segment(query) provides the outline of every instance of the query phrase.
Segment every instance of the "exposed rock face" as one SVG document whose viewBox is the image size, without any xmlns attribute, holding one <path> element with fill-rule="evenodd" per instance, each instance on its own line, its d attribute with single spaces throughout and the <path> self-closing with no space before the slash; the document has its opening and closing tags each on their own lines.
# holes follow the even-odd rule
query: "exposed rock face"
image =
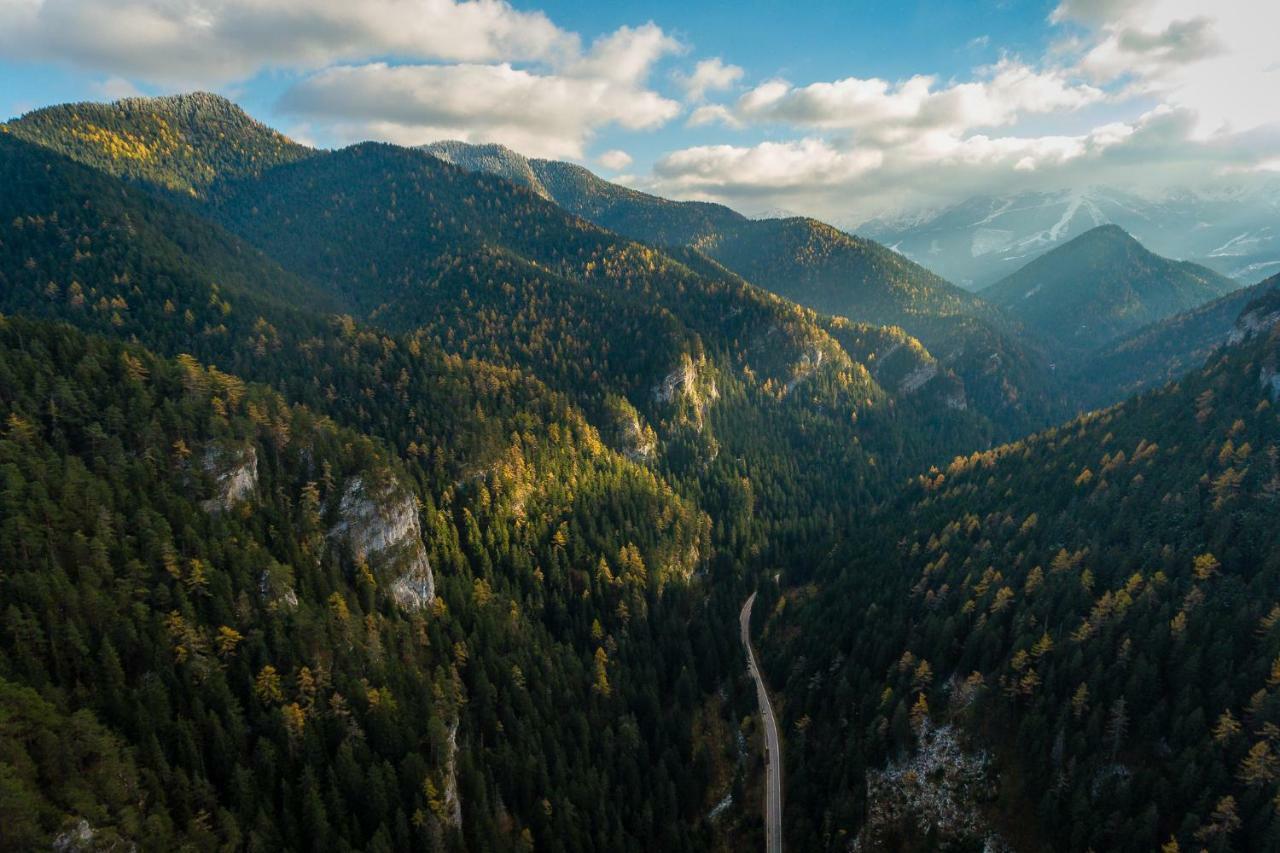
<svg viewBox="0 0 1280 853">
<path fill-rule="evenodd" d="M 665 377 L 653 391 L 654 399 L 661 403 L 671 404 L 687 403 L 691 409 L 691 419 L 696 428 L 701 429 L 712 402 L 718 398 L 719 394 L 713 377 L 703 375 L 707 366 L 705 358 L 700 357 L 696 363 L 687 353 L 682 356 L 682 364 Z"/>
<path fill-rule="evenodd" d="M 205 453 L 202 467 L 215 478 L 216 487 L 215 496 L 203 502 L 202 506 L 209 512 L 228 511 L 241 502 L 250 499 L 257 488 L 258 478 L 258 460 L 255 446 L 250 444 L 240 447 L 230 447 L 223 445 L 210 445 Z"/>
<path fill-rule="evenodd" d="M 1259 382 L 1264 391 L 1268 392 L 1273 402 L 1280 401 L 1280 374 L 1277 370 L 1276 359 L 1274 355 L 1261 366 L 1259 377 Z"/>
<path fill-rule="evenodd" d="M 816 344 L 811 344 L 800 360 L 793 368 L 793 376 L 785 385 L 784 394 L 790 394 L 796 386 L 815 373 L 824 362 L 824 351 Z"/>
<path fill-rule="evenodd" d="M 81 818 L 76 824 L 55 837 L 52 843 L 52 847 L 55 853 L 86 853 L 96 849 L 94 845 L 95 833 L 87 820 Z"/>
<path fill-rule="evenodd" d="M 344 544 L 356 558 L 365 560 L 379 583 L 388 586 L 397 605 L 404 609 L 420 609 L 432 603 L 435 597 L 433 574 L 422 539 L 416 501 L 412 495 L 393 479 L 387 478 L 385 482 L 372 483 L 357 475 L 348 482 L 338 506 L 339 520 L 330 531 L 330 536 Z"/>
<path fill-rule="evenodd" d="M 641 423 L 638 417 L 631 417 L 621 424 L 621 433 L 623 440 L 623 453 L 634 462 L 646 463 L 652 460 L 656 447 L 656 440 L 652 429 Z"/>
<path fill-rule="evenodd" d="M 963 381 L 950 369 L 941 363 L 916 342 L 908 345 L 901 341 L 896 341 L 875 356 L 871 363 L 871 371 L 873 378 L 894 395 L 902 398 L 926 394 L 951 410 L 967 411 L 968 405 L 966 389 Z"/>
<path fill-rule="evenodd" d="M 462 823 L 461 801 L 458 789 L 456 764 L 457 744 L 457 735 L 460 721 L 455 720 L 449 730 L 448 742 L 449 748 L 444 791 L 444 803 L 448 820 L 454 827 L 460 827 Z"/>
<path fill-rule="evenodd" d="M 1259 335 L 1272 335 L 1259 372 L 1259 384 L 1273 401 L 1280 400 L 1280 370 L 1276 367 L 1280 356 L 1275 345 L 1280 335 L 1280 286 L 1268 291 L 1266 295 L 1252 302 L 1238 318 L 1228 338 L 1228 345 L 1235 345 Z"/>
<path fill-rule="evenodd" d="M 1228 337 L 1228 343 L 1233 345 L 1241 342 L 1257 334 L 1264 333 L 1280 322 L 1280 308 L 1275 308 L 1271 305 L 1259 305 L 1255 302 L 1256 306 L 1240 315 Z"/>
<path fill-rule="evenodd" d="M 288 572 L 284 567 L 277 565 L 270 569 L 264 570 L 259 579 L 259 593 L 269 609 L 281 609 L 292 610 L 298 606 L 299 601 Z"/>
<path fill-rule="evenodd" d="M 922 387 L 938 374 L 938 367 L 936 362 L 929 362 L 919 366 L 902 379 L 898 388 L 900 394 L 909 395 Z"/>
<path fill-rule="evenodd" d="M 657 438 L 653 428 L 646 423 L 635 406 L 623 398 L 611 395 L 606 401 L 613 423 L 611 431 L 611 440 L 623 454 L 633 461 L 645 464 L 653 460 L 657 447 Z"/>
<path fill-rule="evenodd" d="M 987 755 L 965 752 L 952 726 L 935 728 L 926 720 L 919 730 L 920 745 L 916 753 L 904 761 L 890 764 L 885 770 L 867 772 L 867 821 L 850 848 L 856 851 L 884 849 L 886 842 L 900 836 L 928 837 L 933 832 L 943 841 L 984 841 L 985 849 L 1001 850 L 1006 848 L 995 834 L 982 825 L 978 803 L 995 795 Z"/>
</svg>

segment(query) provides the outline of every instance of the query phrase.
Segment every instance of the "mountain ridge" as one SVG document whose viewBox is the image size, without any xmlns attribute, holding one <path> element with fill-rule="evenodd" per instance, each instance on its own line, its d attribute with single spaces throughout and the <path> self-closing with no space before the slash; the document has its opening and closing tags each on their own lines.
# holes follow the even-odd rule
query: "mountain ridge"
<svg viewBox="0 0 1280 853">
<path fill-rule="evenodd" d="M 1212 193 L 1184 190 L 1158 195 L 1114 188 L 1097 188 L 1029 192 L 1008 196 L 975 196 L 947 206 L 864 221 L 856 230 L 887 244 L 971 290 L 981 290 L 1037 256 L 1095 226 L 1108 223 L 1120 225 L 1155 252 L 1168 257 L 1194 261 L 1242 283 L 1255 281 L 1280 269 L 1280 230 L 1274 226 L 1277 217 L 1276 182 L 1257 178 L 1228 192 Z"/>
<path fill-rule="evenodd" d="M 1234 282 L 1196 264 L 1168 260 L 1151 252 L 1118 225 L 1100 225 L 1054 248 L 979 293 L 1008 311 L 1056 345 L 1063 354 L 1092 350 L 1123 334 L 1224 295 L 1237 288 Z M 1063 318 L 1083 318 L 1083 322 L 1072 328 L 1063 327 Z"/>
<path fill-rule="evenodd" d="M 1015 323 L 979 298 L 951 284 L 887 248 L 806 217 L 754 221 L 722 205 L 702 202 L 676 202 L 610 183 L 575 164 L 535 159 L 525 160 L 555 201 L 572 213 L 637 240 L 659 246 L 681 245 L 696 249 L 756 285 L 821 312 L 849 318 L 852 322 L 894 325 L 921 339 L 942 363 L 961 377 L 975 406 L 999 422 L 1011 424 L 1014 432 L 1033 423 L 1046 423 L 1062 405 L 1056 390 L 1045 393 L 1041 387 L 1055 382 L 1040 353 L 1020 337 Z M 484 168 L 480 158 L 465 161 L 471 167 Z"/>
</svg>

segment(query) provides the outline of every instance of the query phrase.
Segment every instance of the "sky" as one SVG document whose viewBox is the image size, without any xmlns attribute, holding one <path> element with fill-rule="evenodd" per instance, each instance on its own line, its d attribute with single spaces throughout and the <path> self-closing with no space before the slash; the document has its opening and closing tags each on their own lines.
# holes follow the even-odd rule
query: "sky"
<svg viewBox="0 0 1280 853">
<path fill-rule="evenodd" d="M 526 155 L 578 161 L 612 180 L 671 197 L 722 201 L 751 214 L 787 210 L 852 226 L 873 216 L 946 206 L 974 195 L 1105 185 L 1152 193 L 1189 186 L 1228 187 L 1280 172 L 1280 7 L 1278 0 L 994 0 L 986 2 L 655 2 L 375 0 L 0 0 L 0 114 L 11 116 L 51 103 L 206 90 L 227 95 L 263 121 L 308 144 L 333 148 L 369 138 L 414 145 L 444 139 L 502 143 Z"/>
</svg>

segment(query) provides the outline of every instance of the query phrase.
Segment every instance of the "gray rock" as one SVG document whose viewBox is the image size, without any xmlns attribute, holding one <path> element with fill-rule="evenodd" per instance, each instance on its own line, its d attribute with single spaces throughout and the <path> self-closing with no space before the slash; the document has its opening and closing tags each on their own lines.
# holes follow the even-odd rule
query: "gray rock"
<svg viewBox="0 0 1280 853">
<path fill-rule="evenodd" d="M 434 578 L 422 538 L 416 500 L 410 492 L 391 477 L 375 483 L 357 475 L 348 482 L 339 503 L 339 520 L 330 531 L 330 537 L 342 543 L 356 559 L 365 559 L 378 582 L 387 587 L 398 606 L 407 610 L 421 609 L 432 603 L 435 597 Z"/>
<path fill-rule="evenodd" d="M 215 478 L 215 495 L 201 504 L 209 512 L 229 511 L 243 501 L 251 499 L 257 488 L 258 480 L 258 459 L 255 446 L 251 444 L 237 447 L 215 444 L 207 447 L 203 461 L 203 468 Z"/>
</svg>

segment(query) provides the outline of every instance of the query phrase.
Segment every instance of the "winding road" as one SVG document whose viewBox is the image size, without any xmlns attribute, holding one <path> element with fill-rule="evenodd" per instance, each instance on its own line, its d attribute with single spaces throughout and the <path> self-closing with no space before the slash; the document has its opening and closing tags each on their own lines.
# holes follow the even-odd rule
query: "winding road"
<svg viewBox="0 0 1280 853">
<path fill-rule="evenodd" d="M 749 672 L 755 684 L 765 730 L 766 746 L 766 853 L 782 853 L 782 825 L 781 753 L 776 721 L 767 690 L 760 674 L 750 641 L 749 631 L 750 617 L 756 594 L 752 593 L 745 603 L 740 614 L 741 639 L 746 651 Z"/>
</svg>

